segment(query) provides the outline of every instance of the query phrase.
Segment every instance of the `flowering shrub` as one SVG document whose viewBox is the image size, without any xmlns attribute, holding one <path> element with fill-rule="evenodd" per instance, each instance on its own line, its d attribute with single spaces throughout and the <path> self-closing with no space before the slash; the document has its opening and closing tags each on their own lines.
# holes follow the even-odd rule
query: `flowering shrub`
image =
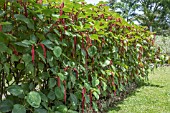
<svg viewBox="0 0 170 113">
<path fill-rule="evenodd" d="M 2 100 L 0 103 L 0 112 L 27 113 L 66 113 L 87 112 L 98 111 L 98 104 L 96 100 L 107 97 L 111 95 L 115 96 L 126 90 L 126 87 L 130 85 L 133 82 L 147 78 L 149 66 L 149 64 L 155 62 L 155 57 L 159 56 L 159 51 L 153 46 L 154 42 L 151 36 L 152 34 L 143 27 L 129 24 L 117 14 L 109 10 L 109 8 L 102 2 L 95 6 L 81 2 L 72 2 L 68 1 L 64 3 L 55 1 L 44 3 L 40 0 L 36 2 L 33 0 L 24 1 L 20 0 L 13 0 L 7 1 L 1 0 L 0 3 L 0 59 L 0 85 L 1 89 L 0 98 Z M 91 111 L 87 111 L 88 107 Z"/>
</svg>

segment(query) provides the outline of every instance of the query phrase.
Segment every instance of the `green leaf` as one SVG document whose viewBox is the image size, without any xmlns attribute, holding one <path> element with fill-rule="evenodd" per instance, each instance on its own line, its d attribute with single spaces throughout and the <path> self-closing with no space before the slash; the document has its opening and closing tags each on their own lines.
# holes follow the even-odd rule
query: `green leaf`
<svg viewBox="0 0 170 113">
<path fill-rule="evenodd" d="M 89 85 L 86 81 L 84 84 L 86 89 L 89 90 L 91 89 L 90 83 Z"/>
<path fill-rule="evenodd" d="M 39 93 L 41 97 L 42 101 L 47 102 L 48 102 L 48 99 L 46 95 L 41 92 L 39 92 Z"/>
<path fill-rule="evenodd" d="M 59 18 L 68 18 L 70 17 L 66 15 L 63 15 L 59 16 Z"/>
<path fill-rule="evenodd" d="M 107 59 L 105 62 L 101 64 L 103 68 L 104 67 L 105 67 L 109 65 L 110 63 L 109 59 L 108 61 Z"/>
<path fill-rule="evenodd" d="M 32 60 L 32 59 L 31 55 L 27 54 L 25 54 L 22 56 L 22 60 L 25 62 L 25 66 L 27 66 Z"/>
<path fill-rule="evenodd" d="M 93 94 L 98 101 L 99 98 L 99 94 L 98 96 L 97 92 L 93 92 Z"/>
<path fill-rule="evenodd" d="M 9 100 L 5 100 L 1 102 L 0 103 L 0 112 L 10 112 L 13 108 L 13 102 Z"/>
<path fill-rule="evenodd" d="M 94 34 L 93 33 L 90 37 L 91 39 L 96 40 L 99 42 L 101 42 L 98 37 L 98 35 Z"/>
<path fill-rule="evenodd" d="M 62 100 L 64 99 L 64 94 L 59 87 L 56 87 L 55 90 L 55 94 L 57 98 L 57 99 Z"/>
<path fill-rule="evenodd" d="M 17 63 L 17 69 L 21 70 L 24 69 L 24 64 L 23 63 L 19 63 L 18 65 Z"/>
<path fill-rule="evenodd" d="M 57 106 L 56 110 L 57 108 L 57 112 L 58 111 L 62 113 L 67 113 L 68 110 L 66 106 L 64 105 L 59 105 L 61 106 Z"/>
<path fill-rule="evenodd" d="M 56 74 L 58 75 L 62 82 L 65 78 L 65 76 L 61 73 Z"/>
<path fill-rule="evenodd" d="M 40 106 L 41 101 L 41 97 L 39 93 L 35 91 L 31 91 L 27 96 L 26 99 L 27 101 L 32 107 L 37 108 Z"/>
<path fill-rule="evenodd" d="M 97 77 L 94 77 L 92 80 L 92 85 L 95 86 L 99 85 L 99 79 L 98 81 Z"/>
<path fill-rule="evenodd" d="M 50 91 L 47 96 L 50 100 L 54 100 L 55 98 L 55 92 L 51 90 Z"/>
<path fill-rule="evenodd" d="M 103 86 L 102 84 L 103 87 L 104 92 L 107 88 L 107 84 L 104 82 L 102 82 Z"/>
<path fill-rule="evenodd" d="M 19 96 L 19 95 L 23 94 L 23 90 L 20 86 L 16 85 L 11 85 L 13 86 L 9 86 L 7 90 L 8 92 L 15 96 Z"/>
<path fill-rule="evenodd" d="M 5 52 L 9 49 L 8 48 L 3 42 L 0 42 L 1 47 L 0 48 L 0 53 Z"/>
<path fill-rule="evenodd" d="M 39 109 L 35 109 L 34 113 L 48 113 L 47 110 L 38 108 Z"/>
<path fill-rule="evenodd" d="M 96 111 L 98 111 L 98 107 L 96 103 L 95 102 L 91 102 L 93 103 L 93 109 Z"/>
<path fill-rule="evenodd" d="M 77 111 L 69 110 L 68 109 L 67 113 L 79 113 Z"/>
<path fill-rule="evenodd" d="M 10 64 L 6 63 L 4 65 L 4 70 L 9 76 L 10 69 L 9 71 L 10 67 Z"/>
<path fill-rule="evenodd" d="M 56 84 L 56 79 L 52 78 L 50 78 L 49 81 L 49 87 L 50 89 L 54 87 Z"/>
<path fill-rule="evenodd" d="M 19 60 L 18 56 L 17 56 L 13 54 L 11 57 L 11 62 L 14 62 Z"/>
<path fill-rule="evenodd" d="M 15 14 L 14 17 L 18 20 L 25 22 L 27 24 L 28 28 L 33 29 L 34 29 L 34 25 L 32 21 L 31 21 L 23 15 L 21 14 Z"/>
<path fill-rule="evenodd" d="M 55 48 L 54 46 L 53 52 L 54 54 L 57 58 L 60 57 L 61 53 L 62 53 L 62 49 L 58 46 L 56 46 Z"/>
<path fill-rule="evenodd" d="M 0 22 L 0 25 L 8 25 L 12 24 L 12 23 L 5 21 L 7 22 Z"/>
<path fill-rule="evenodd" d="M 95 46 L 91 46 L 88 50 L 88 53 L 90 57 L 93 57 L 97 52 L 97 48 Z"/>
<path fill-rule="evenodd" d="M 78 100 L 76 96 L 75 95 L 71 93 L 70 96 L 71 102 L 73 106 L 76 106 L 78 104 Z"/>
<path fill-rule="evenodd" d="M 24 106 L 19 104 L 15 104 L 13 108 L 12 113 L 26 113 L 26 110 Z"/>
</svg>

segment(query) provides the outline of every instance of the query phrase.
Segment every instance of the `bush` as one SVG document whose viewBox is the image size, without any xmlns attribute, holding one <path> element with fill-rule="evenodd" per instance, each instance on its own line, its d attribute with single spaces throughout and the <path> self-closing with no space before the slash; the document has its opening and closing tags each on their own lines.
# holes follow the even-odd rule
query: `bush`
<svg viewBox="0 0 170 113">
<path fill-rule="evenodd" d="M 149 68 L 149 64 L 155 62 L 155 57 L 159 56 L 159 51 L 153 45 L 153 41 L 152 34 L 143 27 L 129 24 L 117 14 L 109 10 L 109 8 L 102 2 L 95 6 L 81 2 L 71 2 L 67 1 L 65 4 L 60 2 L 40 3 L 36 3 L 32 0 L 27 2 L 17 1 L 5 2 L 1 0 L 0 7 L 0 46 L 1 44 L 0 53 L 0 76 L 1 95 L 0 112 L 27 113 L 41 113 L 39 112 L 48 113 L 59 113 L 57 112 L 65 113 L 67 112 L 74 113 L 82 111 L 83 112 L 91 112 L 86 110 L 98 111 L 98 107 L 100 103 L 96 103 L 99 99 L 118 95 L 122 92 L 127 90 L 125 88 L 133 82 L 147 78 Z"/>
</svg>

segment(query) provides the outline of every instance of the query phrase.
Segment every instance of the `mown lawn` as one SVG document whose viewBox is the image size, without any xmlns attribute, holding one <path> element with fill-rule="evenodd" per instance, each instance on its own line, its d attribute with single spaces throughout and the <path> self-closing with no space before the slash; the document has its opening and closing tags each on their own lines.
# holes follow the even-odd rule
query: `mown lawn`
<svg viewBox="0 0 170 113">
<path fill-rule="evenodd" d="M 149 83 L 137 89 L 133 92 L 130 95 L 130 96 L 125 99 L 117 104 L 115 107 L 111 108 L 109 112 L 107 113 L 170 113 L 170 66 L 168 67 L 161 67 L 150 73 L 149 79 Z"/>
</svg>

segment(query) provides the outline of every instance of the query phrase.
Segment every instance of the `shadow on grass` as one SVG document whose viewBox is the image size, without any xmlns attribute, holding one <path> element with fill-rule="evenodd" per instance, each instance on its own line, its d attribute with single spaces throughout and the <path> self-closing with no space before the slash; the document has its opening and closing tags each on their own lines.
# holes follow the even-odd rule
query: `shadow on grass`
<svg viewBox="0 0 170 113">
<path fill-rule="evenodd" d="M 137 89 L 144 86 L 155 87 L 159 88 L 163 88 L 164 86 L 159 85 L 150 83 L 144 82 L 140 83 L 139 82 Z"/>
<path fill-rule="evenodd" d="M 123 104 L 124 99 L 125 99 L 132 96 L 136 96 L 136 93 L 141 92 L 136 89 L 138 89 L 145 86 L 154 87 L 159 88 L 163 88 L 164 86 L 159 85 L 146 82 L 145 82 L 141 81 L 143 82 L 138 82 L 135 89 L 128 93 L 123 96 L 123 98 L 121 98 L 121 100 L 117 102 L 116 102 L 110 106 L 109 105 L 109 109 L 108 107 L 106 111 L 108 111 L 106 112 L 114 110 L 115 112 L 121 110 L 121 109 L 122 108 L 117 105 Z"/>
</svg>

